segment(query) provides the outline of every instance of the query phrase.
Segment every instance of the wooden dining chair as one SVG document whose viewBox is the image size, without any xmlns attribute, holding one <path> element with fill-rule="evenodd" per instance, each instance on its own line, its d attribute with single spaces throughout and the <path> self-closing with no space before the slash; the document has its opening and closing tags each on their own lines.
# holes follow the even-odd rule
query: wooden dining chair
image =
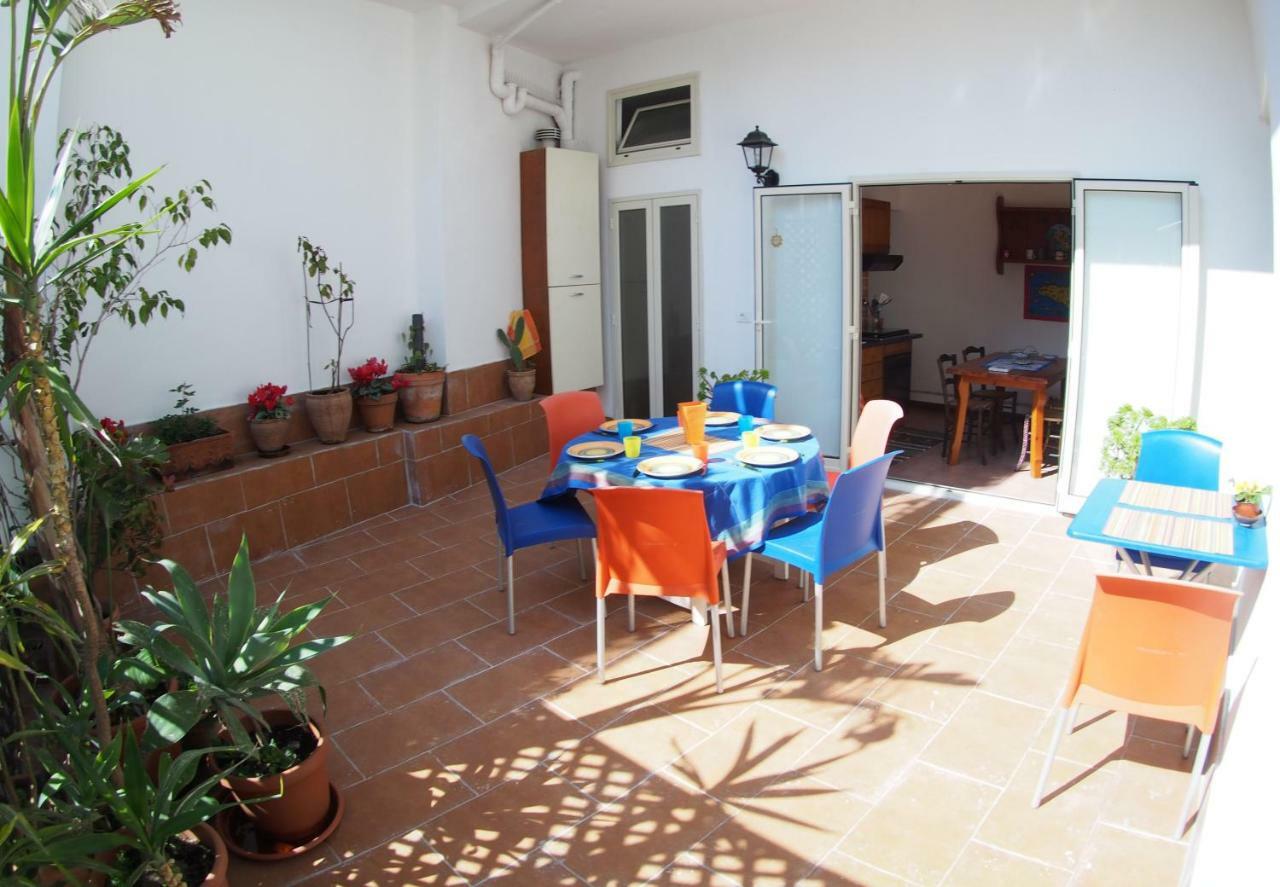
<svg viewBox="0 0 1280 887">
<path fill-rule="evenodd" d="M 942 354 L 936 359 L 944 405 L 944 440 L 940 456 L 947 460 L 958 412 L 958 381 L 946 371 L 959 364 L 956 354 Z M 964 438 L 971 442 L 976 438 L 981 464 L 986 466 L 987 437 L 995 422 L 995 403 L 990 400 L 971 397 L 965 417 Z"/>
<path fill-rule="evenodd" d="M 605 681 L 605 598 L 614 593 L 628 595 L 628 628 L 635 631 L 635 595 L 658 595 L 695 598 L 706 602 L 712 637 L 716 692 L 722 693 L 721 614 L 732 620 L 732 604 L 725 543 L 711 541 L 702 491 L 655 488 L 613 488 L 600 488 L 594 491 L 597 519 L 596 578 L 597 616 L 597 670 L 600 681 Z M 728 632 L 734 636 L 731 620 Z"/>
<path fill-rule="evenodd" d="M 1033 808 L 1041 805 L 1058 748 L 1081 704 L 1184 724 L 1189 728 L 1184 757 L 1189 753 L 1193 729 L 1201 732 L 1190 782 L 1172 838 L 1179 839 L 1199 790 L 1211 740 L 1226 702 L 1225 680 L 1231 633 L 1239 593 L 1229 588 L 1122 574 L 1097 576 L 1091 607 L 1073 666 L 1059 702 L 1056 726 L 1032 801 Z"/>
<path fill-rule="evenodd" d="M 547 422 L 549 457 L 549 471 L 553 471 L 565 446 L 574 438 L 593 430 L 606 420 L 599 394 L 593 391 L 576 391 L 551 395 L 539 401 Z"/>
<path fill-rule="evenodd" d="M 995 405 L 994 415 L 995 423 L 994 435 L 998 439 L 1001 432 L 1006 425 L 1010 429 L 1012 442 L 1016 443 L 1021 429 L 1018 411 L 1018 395 L 1016 391 L 990 386 L 984 384 L 971 387 L 971 398 L 992 401 Z M 976 358 L 985 358 L 987 353 L 986 346 L 966 346 L 961 353 L 964 363 Z"/>
</svg>

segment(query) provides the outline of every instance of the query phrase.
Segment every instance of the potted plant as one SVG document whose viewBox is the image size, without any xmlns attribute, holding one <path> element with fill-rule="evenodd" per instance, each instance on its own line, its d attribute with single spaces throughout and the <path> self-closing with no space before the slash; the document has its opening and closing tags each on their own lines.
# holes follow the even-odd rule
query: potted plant
<svg viewBox="0 0 1280 887">
<path fill-rule="evenodd" d="M 769 378 L 769 370 L 761 368 L 745 369 L 734 372 L 728 372 L 721 374 L 714 371 L 710 371 L 705 367 L 698 367 L 698 392 L 697 399 L 710 402 L 712 392 L 718 383 L 739 380 L 767 382 Z"/>
<path fill-rule="evenodd" d="M 411 423 L 422 423 L 434 421 L 440 417 L 445 381 L 444 367 L 431 360 L 431 347 L 425 340 L 425 331 L 422 314 L 414 314 L 406 338 L 409 348 L 409 354 L 397 373 L 406 383 L 400 394 L 400 402 L 405 420 Z"/>
<path fill-rule="evenodd" d="M 294 398 L 286 396 L 287 387 L 267 382 L 257 387 L 248 397 L 250 434 L 260 455 L 268 458 L 282 454 L 288 450 L 286 442 L 290 409 L 294 402 Z"/>
<path fill-rule="evenodd" d="M 1132 479 L 1136 470 L 1143 432 L 1170 428 L 1196 431 L 1197 423 L 1193 417 L 1170 418 L 1156 415 L 1147 407 L 1138 408 L 1126 403 L 1107 419 L 1107 434 L 1104 440 L 1100 466 L 1105 476 L 1117 478 Z"/>
<path fill-rule="evenodd" d="M 1263 500 L 1271 495 L 1272 490 L 1271 486 L 1264 486 L 1252 481 L 1240 481 L 1235 484 L 1233 512 L 1236 518 L 1242 525 L 1252 526 L 1260 521 L 1263 516 Z"/>
<path fill-rule="evenodd" d="M 232 461 L 232 438 L 229 432 L 221 428 L 210 417 L 200 415 L 196 407 L 190 405 L 197 393 L 189 383 L 182 383 L 169 391 L 177 395 L 173 412 L 158 419 L 152 425 L 151 434 L 167 447 L 169 458 L 164 474 L 181 478 L 201 471 L 222 466 Z"/>
<path fill-rule="evenodd" d="M 354 281 L 344 273 L 341 263 L 331 268 L 326 252 L 320 247 L 313 244 L 303 235 L 297 241 L 302 260 L 307 335 L 308 391 L 304 403 L 308 418 L 320 441 L 329 444 L 345 441 L 349 431 L 352 411 L 351 391 L 339 385 L 339 371 L 345 339 L 354 323 Z M 336 349 L 333 358 L 323 365 L 329 373 L 329 387 L 315 390 L 312 378 L 311 338 L 313 315 L 317 312 L 323 315 L 335 337 Z"/>
<path fill-rule="evenodd" d="M 187 744 L 212 745 L 218 733 L 227 738 L 241 760 L 222 782 L 241 805 L 235 813 L 250 821 L 258 832 L 292 842 L 316 843 L 335 827 L 340 805 L 327 771 L 327 733 L 305 713 L 305 690 L 317 686 L 323 703 L 325 694 L 306 664 L 313 657 L 346 642 L 350 637 L 308 638 L 307 629 L 328 603 L 328 598 L 281 613 L 282 593 L 271 606 L 257 606 L 247 541 L 243 539 L 232 564 L 226 594 L 215 594 L 212 604 L 206 604 L 187 571 L 171 561 L 160 561 L 172 578 L 174 591 L 145 590 L 142 595 L 161 612 L 163 621 L 153 626 L 122 620 L 118 630 L 122 641 L 151 652 L 164 667 L 185 678 L 189 685 L 164 695 L 152 705 L 148 715 L 148 735 L 154 743 L 175 742 L 187 737 Z M 251 703 L 266 696 L 283 698 L 289 709 L 262 713 Z M 281 746 L 290 747 L 292 758 L 281 753 Z"/>
<path fill-rule="evenodd" d="M 533 366 L 532 361 L 525 358 L 519 344 L 524 337 L 525 325 L 524 316 L 518 317 L 513 328 L 507 331 L 497 329 L 497 338 L 507 350 L 512 364 L 506 373 L 509 388 L 515 401 L 527 401 L 532 398 L 536 376 L 536 370 Z"/>
<path fill-rule="evenodd" d="M 352 392 L 355 396 L 362 423 L 368 432 L 382 432 L 390 430 L 394 424 L 398 393 L 407 383 L 400 374 L 387 375 L 388 367 L 386 361 L 371 356 L 366 362 L 357 367 L 347 369 L 353 383 Z"/>
</svg>

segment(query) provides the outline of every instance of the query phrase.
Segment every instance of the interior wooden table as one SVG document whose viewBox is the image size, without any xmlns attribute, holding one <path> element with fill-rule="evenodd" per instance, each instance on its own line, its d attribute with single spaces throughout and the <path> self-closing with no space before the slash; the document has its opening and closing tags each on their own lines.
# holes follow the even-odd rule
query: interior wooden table
<svg viewBox="0 0 1280 887">
<path fill-rule="evenodd" d="M 1044 417 L 1049 388 L 1061 382 L 1065 375 L 1066 363 L 1063 358 L 1056 358 L 1048 365 L 1037 371 L 992 372 L 987 367 L 995 360 L 1009 357 L 1009 353 L 997 353 L 971 360 L 948 369 L 948 373 L 956 378 L 958 399 L 956 419 L 948 462 L 953 465 L 958 462 L 967 421 L 967 412 L 971 386 L 976 384 L 1008 389 L 1020 389 L 1032 392 L 1033 401 L 1031 419 L 1031 476 L 1038 479 L 1042 475 L 1044 451 Z"/>
</svg>

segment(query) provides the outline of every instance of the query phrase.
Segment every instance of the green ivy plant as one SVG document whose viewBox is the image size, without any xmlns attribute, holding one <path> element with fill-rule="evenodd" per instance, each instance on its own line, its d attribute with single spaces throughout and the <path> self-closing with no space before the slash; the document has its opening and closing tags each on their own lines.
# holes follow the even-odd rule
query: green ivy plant
<svg viewBox="0 0 1280 887">
<path fill-rule="evenodd" d="M 720 374 L 714 371 L 710 371 L 705 367 L 698 367 L 698 400 L 708 400 L 716 384 L 723 382 L 739 380 L 764 382 L 770 378 L 769 370 L 763 368 L 747 369 Z"/>
<path fill-rule="evenodd" d="M 1107 421 L 1107 433 L 1104 439 L 1101 457 L 1101 469 L 1106 477 L 1132 479 L 1135 473 L 1143 433 L 1154 430 L 1171 429 L 1196 430 L 1197 424 L 1193 417 L 1170 418 L 1156 415 L 1148 408 L 1124 404 Z"/>
</svg>

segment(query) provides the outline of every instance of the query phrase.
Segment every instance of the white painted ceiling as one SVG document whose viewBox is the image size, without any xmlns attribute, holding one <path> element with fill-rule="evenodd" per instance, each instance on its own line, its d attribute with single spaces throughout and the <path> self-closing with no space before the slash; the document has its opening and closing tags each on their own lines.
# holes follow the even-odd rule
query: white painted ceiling
<svg viewBox="0 0 1280 887">
<path fill-rule="evenodd" d="M 562 0 L 523 30 L 512 43 L 558 63 L 566 63 L 607 54 L 680 33 L 698 31 L 723 22 L 779 12 L 783 7 L 778 0 Z M 492 36 L 502 35 L 546 0 L 443 0 L 458 10 L 460 24 L 469 29 Z"/>
</svg>

